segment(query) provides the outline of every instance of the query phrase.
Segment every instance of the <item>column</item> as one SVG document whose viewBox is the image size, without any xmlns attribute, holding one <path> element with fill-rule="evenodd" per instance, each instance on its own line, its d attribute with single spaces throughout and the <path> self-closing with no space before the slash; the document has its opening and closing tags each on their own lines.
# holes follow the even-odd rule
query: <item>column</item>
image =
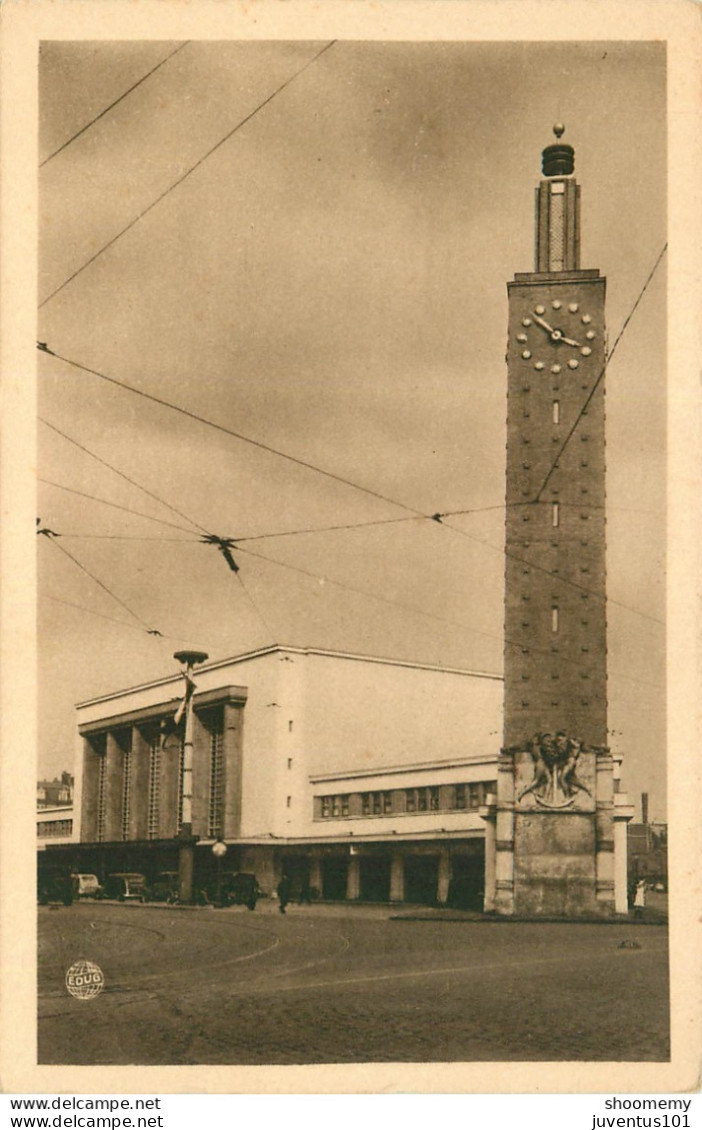
<svg viewBox="0 0 702 1130">
<path fill-rule="evenodd" d="M 149 778 L 149 741 L 141 729 L 135 726 L 132 735 L 132 755 L 130 791 L 129 840 L 143 840 L 147 838 L 147 825 Z"/>
<path fill-rule="evenodd" d="M 243 723 L 244 715 L 243 706 L 237 703 L 226 703 L 223 708 L 224 712 L 224 803 L 224 836 L 233 838 L 241 835 L 242 793 L 243 755 Z"/>
<path fill-rule="evenodd" d="M 390 902 L 400 902 L 404 901 L 404 858 L 402 850 L 394 850 L 391 857 L 390 892 Z"/>
<path fill-rule="evenodd" d="M 488 794 L 485 805 L 479 809 L 479 814 L 485 822 L 485 874 L 484 897 L 484 912 L 489 913 L 494 912 L 496 900 L 496 797 L 492 794 Z"/>
<path fill-rule="evenodd" d="M 83 744 L 82 789 L 81 806 L 81 841 L 86 842 L 92 842 L 96 841 L 97 815 L 97 796 L 99 764 L 97 754 L 89 737 L 83 737 Z"/>
<path fill-rule="evenodd" d="M 451 875 L 451 861 L 449 849 L 444 846 L 440 851 L 439 858 L 438 875 L 437 896 L 437 900 L 440 905 L 446 905 L 448 901 Z"/>
<path fill-rule="evenodd" d="M 347 880 L 347 885 L 346 896 L 347 900 L 358 900 L 360 896 L 360 860 L 359 855 L 355 854 L 350 856 Z"/>
<path fill-rule="evenodd" d="M 123 752 L 117 741 L 114 733 L 110 732 L 106 735 L 105 765 L 104 820 L 104 841 L 116 841 L 121 840 L 121 818 L 123 775 Z"/>
<path fill-rule="evenodd" d="M 614 833 L 614 884 L 615 914 L 628 914 L 628 871 L 627 828 L 629 821 L 634 817 L 634 806 L 629 804 L 627 795 L 623 793 L 616 793 L 613 817 Z"/>
<path fill-rule="evenodd" d="M 321 855 L 312 855 L 310 862 L 310 887 L 317 889 L 321 898 L 323 884 L 322 865 Z"/>
<path fill-rule="evenodd" d="M 515 907 L 514 872 L 514 755 L 510 753 L 502 753 L 498 760 L 498 797 L 496 809 L 496 833 L 495 910 L 506 915 L 513 915 Z"/>
<path fill-rule="evenodd" d="M 598 750 L 596 754 L 596 815 L 595 819 L 596 833 L 596 899 L 599 904 L 610 904 L 610 912 L 613 906 L 615 882 L 614 875 L 614 849 L 612 816 L 614 796 L 613 779 L 613 760 L 608 750 Z"/>
</svg>

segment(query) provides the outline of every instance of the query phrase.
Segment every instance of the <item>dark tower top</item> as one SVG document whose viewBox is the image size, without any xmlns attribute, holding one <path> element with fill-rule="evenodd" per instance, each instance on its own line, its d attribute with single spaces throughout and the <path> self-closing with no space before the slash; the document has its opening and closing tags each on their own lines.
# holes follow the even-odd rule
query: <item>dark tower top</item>
<svg viewBox="0 0 702 1130">
<path fill-rule="evenodd" d="M 540 182 L 536 197 L 536 258 L 535 269 L 537 273 L 579 270 L 580 233 L 579 226 L 580 189 L 573 176 L 574 166 L 574 148 L 559 141 L 547 147 L 542 152 L 542 168 L 545 179 Z M 566 127 L 559 124 L 553 127 L 555 135 L 559 140 Z"/>
</svg>

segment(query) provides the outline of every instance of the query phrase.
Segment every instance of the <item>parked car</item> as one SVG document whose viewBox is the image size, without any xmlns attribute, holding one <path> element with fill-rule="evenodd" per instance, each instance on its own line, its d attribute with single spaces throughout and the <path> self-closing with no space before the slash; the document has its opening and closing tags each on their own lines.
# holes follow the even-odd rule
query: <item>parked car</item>
<svg viewBox="0 0 702 1130">
<path fill-rule="evenodd" d="M 219 898 L 221 906 L 238 905 L 245 905 L 251 910 L 255 909 L 258 899 L 264 896 L 264 892 L 259 885 L 255 875 L 251 873 L 223 873 L 219 882 Z M 217 880 L 213 879 L 209 881 L 200 893 L 199 902 L 217 904 L 218 888 Z"/>
<path fill-rule="evenodd" d="M 91 898 L 96 899 L 102 897 L 103 889 L 98 880 L 97 876 L 91 873 L 74 873 L 72 877 L 74 888 L 74 895 L 78 898 Z"/>
<path fill-rule="evenodd" d="M 42 867 L 38 874 L 38 901 L 41 906 L 59 902 L 67 906 L 72 904 L 74 897 L 74 885 L 69 867 L 55 866 L 51 867 Z"/>
<path fill-rule="evenodd" d="M 179 875 L 177 871 L 165 871 L 158 874 L 153 882 L 148 885 L 146 895 L 148 901 L 173 903 L 178 900 L 179 890 Z"/>
<path fill-rule="evenodd" d="M 146 902 L 147 886 L 145 875 L 138 873 L 114 873 L 107 876 L 104 885 L 104 897 L 108 899 L 115 899 L 123 902 L 128 900 Z"/>
</svg>

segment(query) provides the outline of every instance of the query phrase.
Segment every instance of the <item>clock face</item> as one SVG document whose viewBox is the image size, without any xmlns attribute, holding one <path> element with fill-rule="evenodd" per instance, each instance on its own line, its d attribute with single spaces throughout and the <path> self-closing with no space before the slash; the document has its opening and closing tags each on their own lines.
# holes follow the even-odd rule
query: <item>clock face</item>
<svg viewBox="0 0 702 1130">
<path fill-rule="evenodd" d="M 597 340 L 597 333 L 592 328 L 592 317 L 578 301 L 555 299 L 530 305 L 520 322 L 515 336 L 521 359 L 538 372 L 549 371 L 555 375 L 575 371 L 592 353 Z"/>
</svg>

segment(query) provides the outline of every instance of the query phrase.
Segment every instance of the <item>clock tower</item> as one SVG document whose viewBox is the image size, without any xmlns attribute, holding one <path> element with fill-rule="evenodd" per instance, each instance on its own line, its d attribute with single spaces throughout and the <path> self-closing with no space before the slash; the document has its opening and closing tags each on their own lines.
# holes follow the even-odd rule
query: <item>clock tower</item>
<svg viewBox="0 0 702 1130">
<path fill-rule="evenodd" d="M 615 894 L 615 877 L 626 886 L 626 859 L 615 867 L 615 765 L 607 745 L 605 518 L 605 280 L 596 269 L 580 268 L 580 188 L 574 176 L 574 149 L 560 140 L 565 127 L 555 126 L 556 142 L 542 152 L 542 178 L 536 191 L 535 271 L 519 273 L 509 282 L 504 691 L 504 747 L 500 755 L 496 803 L 483 813 L 492 827 L 486 839 L 486 908 L 504 914 L 569 917 L 606 915 L 626 909 L 626 891 Z"/>
</svg>

